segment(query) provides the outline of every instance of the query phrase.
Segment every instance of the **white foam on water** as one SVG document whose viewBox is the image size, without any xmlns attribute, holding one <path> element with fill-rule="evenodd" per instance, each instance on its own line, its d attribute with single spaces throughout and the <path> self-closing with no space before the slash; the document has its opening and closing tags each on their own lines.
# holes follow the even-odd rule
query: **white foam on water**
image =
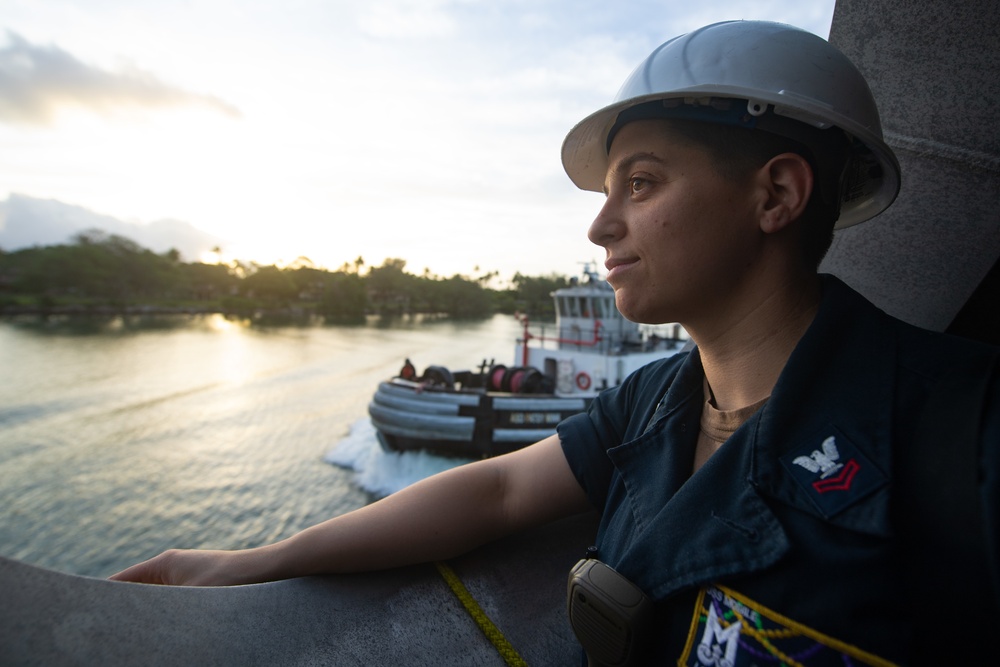
<svg viewBox="0 0 1000 667">
<path fill-rule="evenodd" d="M 472 459 L 460 459 L 436 456 L 425 452 L 389 452 L 382 448 L 378 442 L 375 430 L 368 418 L 361 418 L 352 425 L 348 435 L 334 446 L 324 457 L 325 462 L 355 471 L 355 481 L 360 487 L 377 496 L 384 497 L 420 480 L 448 469 L 470 462 Z"/>
</svg>

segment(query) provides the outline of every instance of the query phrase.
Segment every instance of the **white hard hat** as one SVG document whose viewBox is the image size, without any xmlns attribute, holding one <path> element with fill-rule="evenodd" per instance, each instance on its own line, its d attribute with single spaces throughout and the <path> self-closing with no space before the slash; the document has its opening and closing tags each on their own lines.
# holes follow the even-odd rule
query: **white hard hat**
<svg viewBox="0 0 1000 667">
<path fill-rule="evenodd" d="M 683 117 L 761 129 L 798 139 L 793 130 L 801 123 L 823 130 L 836 127 L 844 131 L 851 141 L 851 159 L 841 191 L 840 215 L 835 228 L 842 228 L 870 219 L 887 208 L 898 194 L 900 183 L 899 163 L 884 141 L 878 112 L 872 93 L 860 72 L 839 50 L 817 35 L 783 24 L 754 21 L 733 21 L 714 24 L 675 38 L 660 46 L 629 76 L 612 104 L 585 118 L 568 133 L 562 148 L 563 166 L 573 182 L 582 189 L 602 192 L 608 164 L 608 149 L 613 130 L 629 119 L 628 109 L 638 117 Z M 659 107 L 662 111 L 643 116 L 642 108 Z"/>
</svg>

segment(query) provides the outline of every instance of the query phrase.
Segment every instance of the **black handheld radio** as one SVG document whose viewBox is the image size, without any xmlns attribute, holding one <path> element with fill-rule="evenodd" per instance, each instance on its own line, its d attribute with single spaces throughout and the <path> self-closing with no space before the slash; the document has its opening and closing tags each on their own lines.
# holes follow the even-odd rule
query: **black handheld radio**
<svg viewBox="0 0 1000 667">
<path fill-rule="evenodd" d="M 623 667 L 636 664 L 642 647 L 651 626 L 653 607 L 651 600 L 637 586 L 610 567 L 595 558 L 586 558 L 578 562 L 569 573 L 567 592 L 567 609 L 571 625 L 587 655 L 589 667 Z"/>
</svg>

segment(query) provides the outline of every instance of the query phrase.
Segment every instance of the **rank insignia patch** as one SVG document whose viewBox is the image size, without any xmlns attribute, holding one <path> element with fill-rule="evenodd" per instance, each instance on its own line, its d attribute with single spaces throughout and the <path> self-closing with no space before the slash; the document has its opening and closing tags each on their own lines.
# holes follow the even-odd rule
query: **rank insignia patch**
<svg viewBox="0 0 1000 667">
<path fill-rule="evenodd" d="M 808 498 L 824 517 L 828 519 L 887 484 L 885 476 L 841 433 L 835 431 L 826 437 L 814 443 L 807 443 L 781 458 L 782 464 L 805 491 Z"/>
<path fill-rule="evenodd" d="M 765 665 L 796 667 L 892 666 L 892 663 L 795 622 L 725 587 L 715 586 L 702 590 L 698 597 L 684 653 L 678 663 L 679 667 L 755 667 Z"/>
</svg>

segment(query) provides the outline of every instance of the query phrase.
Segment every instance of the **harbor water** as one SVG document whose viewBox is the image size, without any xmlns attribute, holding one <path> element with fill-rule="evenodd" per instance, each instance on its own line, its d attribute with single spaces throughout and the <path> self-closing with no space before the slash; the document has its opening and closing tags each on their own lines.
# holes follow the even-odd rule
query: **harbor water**
<svg viewBox="0 0 1000 667">
<path fill-rule="evenodd" d="M 380 451 L 367 419 L 366 406 L 378 382 L 395 374 L 407 357 L 420 369 L 433 364 L 468 370 L 491 358 L 509 365 L 520 326 L 513 317 L 500 315 L 481 322 L 405 319 L 354 326 L 251 326 L 213 315 L 46 321 L 31 319 L 0 322 L 0 556 L 75 574 L 104 577 L 170 547 L 235 549 L 273 542 L 324 519 L 349 511 L 430 473 L 461 463 L 420 454 L 390 454 Z"/>
</svg>

